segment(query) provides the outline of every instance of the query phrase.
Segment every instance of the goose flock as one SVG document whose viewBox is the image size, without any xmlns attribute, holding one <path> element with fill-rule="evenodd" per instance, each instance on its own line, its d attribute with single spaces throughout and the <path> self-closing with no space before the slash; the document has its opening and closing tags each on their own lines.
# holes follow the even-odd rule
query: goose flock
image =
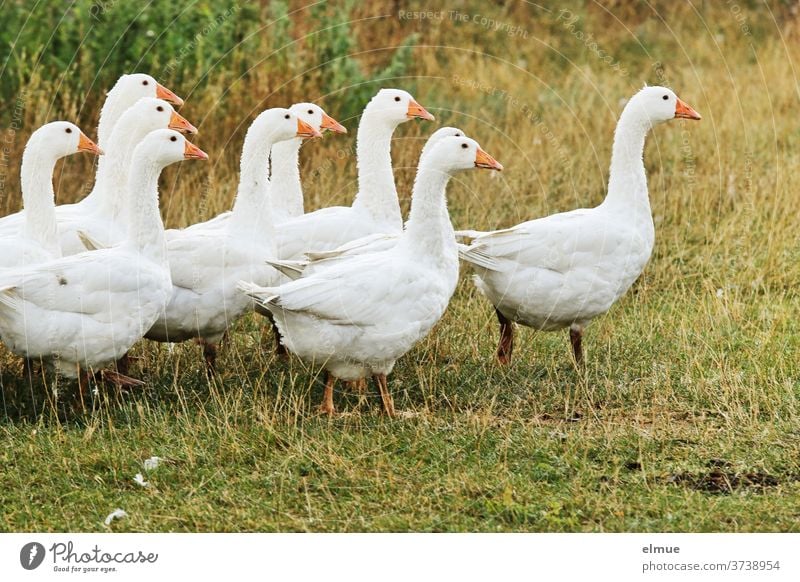
<svg viewBox="0 0 800 582">
<path fill-rule="evenodd" d="M 143 338 L 159 342 L 195 341 L 202 346 L 208 372 L 215 371 L 217 345 L 237 318 L 253 310 L 267 318 L 277 337 L 277 351 L 286 351 L 327 372 L 321 412 L 335 414 L 334 390 L 337 379 L 363 387 L 369 378 L 376 380 L 385 414 L 396 415 L 387 379 L 397 361 L 430 332 L 443 315 L 458 283 L 460 259 L 472 266 L 476 286 L 495 309 L 501 331 L 496 357 L 502 365 L 511 362 L 515 323 L 546 331 L 568 328 L 576 364 L 583 363 L 582 334 L 592 320 L 608 311 L 641 274 L 653 250 L 654 232 L 643 159 L 645 137 L 653 125 L 676 118 L 700 120 L 700 115 L 665 87 L 645 87 L 628 100 L 615 131 L 607 196 L 600 206 L 551 215 L 497 231 L 454 230 L 447 210 L 446 187 L 454 174 L 471 169 L 503 170 L 503 166 L 458 128 L 441 127 L 428 138 L 420 155 L 407 221 L 403 220 L 392 170 L 391 143 L 395 130 L 408 119 L 435 120 L 406 90 L 381 89 L 366 106 L 359 122 L 356 147 L 358 186 L 352 205 L 305 212 L 298 162 L 301 144 L 326 132 L 347 133 L 345 128 L 314 103 L 264 110 L 250 125 L 242 148 L 238 189 L 232 210 L 186 228 L 165 230 L 159 211 L 159 175 L 166 166 L 184 160 L 208 160 L 208 155 L 185 138 L 198 130 L 175 110 L 184 101 L 147 74 L 122 75 L 104 100 L 95 143 L 76 126 L 64 120 L 46 124 L 32 133 L 21 160 L 22 211 L 0 218 L 0 340 L 29 366 L 41 361 L 66 377 L 77 378 L 82 397 L 90 381 L 101 380 L 125 387 L 143 384 L 128 374 L 128 350 Z M 59 158 L 78 152 L 100 155 L 93 190 L 79 203 L 56 206 L 52 173 Z"/>
</svg>

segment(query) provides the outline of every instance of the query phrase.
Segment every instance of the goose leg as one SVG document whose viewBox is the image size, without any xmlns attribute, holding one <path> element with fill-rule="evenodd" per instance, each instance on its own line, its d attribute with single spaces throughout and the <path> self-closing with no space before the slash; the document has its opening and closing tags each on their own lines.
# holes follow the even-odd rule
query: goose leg
<svg viewBox="0 0 800 582">
<path fill-rule="evenodd" d="M 378 385 L 380 392 L 383 407 L 384 411 L 388 416 L 393 417 L 395 416 L 395 410 L 392 396 L 388 388 L 387 376 L 384 374 L 375 374 L 373 377 Z"/>
<path fill-rule="evenodd" d="M 281 357 L 285 357 L 288 355 L 288 351 L 281 341 L 281 336 L 278 328 L 274 322 L 271 322 L 272 329 L 275 341 L 275 354 Z"/>
<path fill-rule="evenodd" d="M 211 375 L 215 373 L 216 369 L 217 347 L 217 343 L 202 341 L 203 351 L 203 355 L 205 362 L 207 372 Z"/>
<path fill-rule="evenodd" d="M 513 350 L 513 344 L 514 336 L 513 323 L 504 316 L 499 310 L 495 309 L 500 326 L 500 338 L 496 355 L 498 362 L 502 365 L 510 364 Z"/>
<path fill-rule="evenodd" d="M 570 326 L 570 340 L 576 364 L 582 368 L 584 364 L 582 344 L 583 327 L 579 326 Z"/>
<path fill-rule="evenodd" d="M 23 375 L 29 382 L 33 382 L 33 378 L 36 374 L 36 370 L 34 360 L 27 358 L 23 358 Z"/>
<path fill-rule="evenodd" d="M 128 352 L 116 361 L 116 369 L 118 373 L 128 377 L 128 373 L 129 375 L 130 359 Z"/>
<path fill-rule="evenodd" d="M 326 377 L 326 381 L 324 391 L 323 401 L 319 408 L 319 412 L 323 414 L 331 415 L 335 414 L 335 409 L 333 401 L 333 394 L 336 378 L 329 371 Z"/>
</svg>

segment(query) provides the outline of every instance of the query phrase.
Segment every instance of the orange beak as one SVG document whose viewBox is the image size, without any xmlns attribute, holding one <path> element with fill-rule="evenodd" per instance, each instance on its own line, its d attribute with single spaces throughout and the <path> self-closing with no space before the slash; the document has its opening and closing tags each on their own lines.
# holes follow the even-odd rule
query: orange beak
<svg viewBox="0 0 800 582">
<path fill-rule="evenodd" d="M 700 114 L 698 113 L 691 107 L 680 99 L 678 98 L 676 102 L 675 118 L 683 118 L 695 120 L 700 120 L 701 118 Z"/>
<path fill-rule="evenodd" d="M 168 102 L 178 107 L 182 106 L 185 102 L 173 92 L 157 82 L 156 87 L 156 97 L 163 100 Z"/>
<path fill-rule="evenodd" d="M 412 118 L 419 118 L 431 121 L 435 120 L 434 116 L 430 113 L 423 107 L 419 103 L 412 99 L 409 103 L 407 113 L 407 117 Z"/>
<path fill-rule="evenodd" d="M 476 155 L 475 162 L 475 167 L 480 168 L 501 171 L 503 170 L 503 166 L 491 156 L 481 148 L 478 148 Z"/>
<path fill-rule="evenodd" d="M 336 133 L 347 133 L 347 129 L 337 121 L 325 113 L 323 113 L 323 118 L 321 126 L 321 129 L 325 130 L 329 130 Z"/>
<path fill-rule="evenodd" d="M 171 115 L 170 121 L 168 128 L 187 134 L 197 134 L 198 132 L 197 128 L 187 121 L 187 120 L 175 111 Z"/>
<path fill-rule="evenodd" d="M 81 132 L 79 138 L 78 147 L 78 151 L 92 153 L 96 155 L 103 155 L 104 152 L 90 139 L 86 135 Z"/>
<path fill-rule="evenodd" d="M 184 159 L 191 159 L 208 160 L 208 155 L 203 151 L 199 148 L 187 140 L 186 139 L 184 150 Z"/>
<path fill-rule="evenodd" d="M 307 123 L 298 118 L 297 123 L 297 132 L 296 136 L 304 139 L 308 138 L 312 138 L 321 137 L 322 135 L 319 131 L 315 129 Z"/>
</svg>

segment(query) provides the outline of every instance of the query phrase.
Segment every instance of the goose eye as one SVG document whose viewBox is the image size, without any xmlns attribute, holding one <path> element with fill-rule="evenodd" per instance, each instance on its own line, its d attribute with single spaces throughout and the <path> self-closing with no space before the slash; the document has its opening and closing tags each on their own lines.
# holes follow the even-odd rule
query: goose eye
<svg viewBox="0 0 800 582">
<path fill-rule="evenodd" d="M 313 110 L 309 109 L 308 112 L 309 115 L 313 115 Z"/>
<path fill-rule="evenodd" d="M 178 140 L 177 139 L 176 136 L 171 136 L 170 139 L 170 141 L 174 142 Z"/>
<path fill-rule="evenodd" d="M 398 96 L 396 96 L 395 99 L 396 102 L 400 102 L 401 98 Z"/>
<path fill-rule="evenodd" d="M 668 98 L 668 95 L 664 95 L 663 98 L 663 100 L 668 100 L 669 96 Z"/>
<path fill-rule="evenodd" d="M 290 119 L 290 115 L 288 114 L 286 114 L 285 117 L 285 119 Z"/>
<path fill-rule="evenodd" d="M 461 135 L 460 133 L 456 133 L 455 135 L 456 137 L 460 137 Z"/>
<path fill-rule="evenodd" d="M 145 86 L 147 86 L 149 83 L 149 81 L 147 80 L 145 80 L 141 83 Z"/>
<path fill-rule="evenodd" d="M 70 133 L 72 133 L 72 129 L 71 128 L 67 128 L 66 127 L 65 132 L 69 134 Z"/>
<path fill-rule="evenodd" d="M 157 111 L 161 112 L 165 111 L 164 110 L 163 106 L 158 106 L 157 109 Z"/>
<path fill-rule="evenodd" d="M 463 142 L 462 147 L 463 149 L 467 149 L 468 148 L 468 144 L 464 143 Z"/>
</svg>

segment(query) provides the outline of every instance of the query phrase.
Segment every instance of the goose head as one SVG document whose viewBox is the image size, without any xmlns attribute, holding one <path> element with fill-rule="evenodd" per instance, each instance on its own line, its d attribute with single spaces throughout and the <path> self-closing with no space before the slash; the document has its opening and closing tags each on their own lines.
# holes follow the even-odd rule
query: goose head
<svg viewBox="0 0 800 582">
<path fill-rule="evenodd" d="M 334 119 L 327 114 L 322 108 L 315 104 L 311 103 L 298 103 L 291 106 L 289 110 L 317 131 L 323 132 L 325 129 L 336 133 L 347 133 L 347 129 Z"/>
<path fill-rule="evenodd" d="M 474 168 L 498 170 L 502 170 L 503 166 L 481 148 L 478 142 L 465 136 L 448 136 L 442 138 L 438 143 L 434 145 L 426 159 L 429 164 L 446 173 L 451 174 L 461 171 Z"/>
<path fill-rule="evenodd" d="M 461 129 L 453 127 L 446 127 L 448 126 L 437 129 L 428 139 L 423 147 L 420 157 L 420 160 L 427 155 L 434 146 L 445 137 L 462 137 L 466 135 Z"/>
<path fill-rule="evenodd" d="M 290 110 L 283 108 L 272 108 L 261 113 L 252 124 L 251 129 L 255 129 L 259 135 L 270 138 L 273 142 L 285 141 L 294 138 L 308 139 L 322 136 L 320 132 Z"/>
<path fill-rule="evenodd" d="M 39 128 L 32 134 L 27 147 L 34 147 L 39 154 L 51 156 L 55 160 L 79 152 L 88 152 L 99 156 L 104 152 L 74 124 L 66 121 L 55 121 L 47 124 Z"/>
<path fill-rule="evenodd" d="M 624 110 L 633 112 L 651 125 L 655 125 L 672 119 L 679 118 L 701 120 L 701 115 L 684 102 L 670 89 L 658 86 L 652 86 L 644 88 L 631 98 Z"/>
<path fill-rule="evenodd" d="M 129 102 L 132 103 L 141 98 L 152 97 L 158 98 L 179 107 L 183 105 L 184 101 L 173 92 L 156 81 L 152 76 L 141 73 L 123 75 L 119 78 L 112 91 L 122 93 L 129 98 Z"/>
<path fill-rule="evenodd" d="M 167 129 L 159 129 L 149 132 L 136 148 L 136 155 L 141 156 L 159 167 L 163 167 L 179 161 L 190 159 L 208 160 L 208 155 L 175 130 Z"/>
<path fill-rule="evenodd" d="M 383 118 L 389 123 L 395 126 L 411 119 L 419 118 L 432 121 L 436 118 L 417 102 L 412 95 L 405 91 L 397 89 L 382 89 L 371 99 L 363 114 Z"/>
<path fill-rule="evenodd" d="M 171 105 L 163 100 L 155 98 L 143 98 L 138 101 L 123 114 L 114 133 L 115 137 L 120 132 L 137 142 L 153 130 L 166 128 L 188 134 L 197 134 L 197 129 L 181 115 L 175 111 Z"/>
</svg>

